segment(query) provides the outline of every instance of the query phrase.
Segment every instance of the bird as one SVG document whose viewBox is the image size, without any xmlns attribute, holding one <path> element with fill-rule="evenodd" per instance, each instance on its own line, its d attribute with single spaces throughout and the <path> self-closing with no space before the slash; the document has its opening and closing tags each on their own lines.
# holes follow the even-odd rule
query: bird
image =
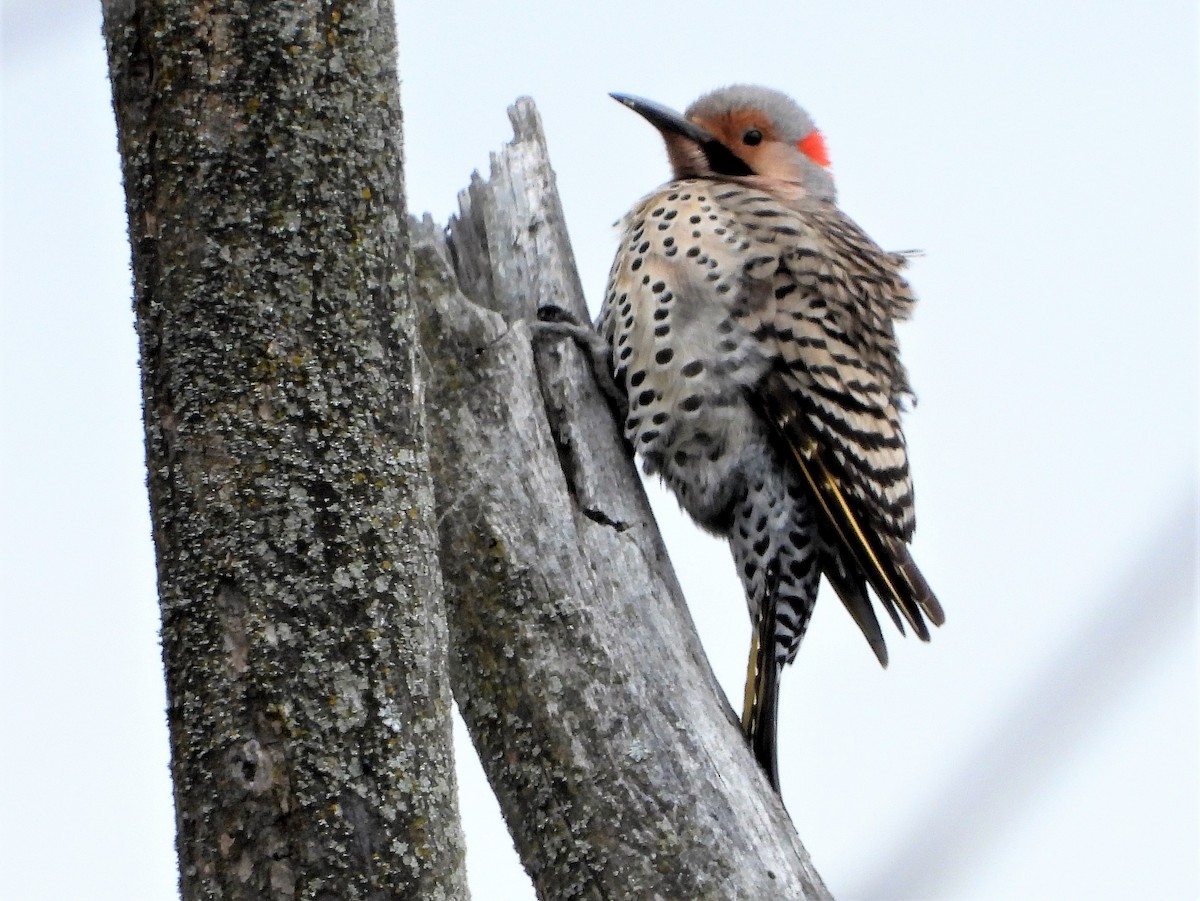
<svg viewBox="0 0 1200 901">
<path fill-rule="evenodd" d="M 622 431 L 649 475 L 658 475 L 699 527 L 728 540 L 753 623 L 741 724 L 746 737 L 773 790 L 780 792 L 777 741 L 780 671 L 797 656 L 824 575 L 862 632 L 880 664 L 887 667 L 887 650 L 867 586 L 902 634 L 905 624 L 924 641 L 944 620 L 944 611 L 908 551 L 915 528 L 913 488 L 900 416 L 913 397 L 893 326 L 910 315 L 916 299 L 903 274 L 908 255 L 884 251 L 839 209 L 825 139 L 804 109 L 783 92 L 753 85 L 733 85 L 705 93 L 681 114 L 656 102 L 624 93 L 610 95 L 658 129 L 666 147 L 672 179 L 640 200 L 622 220 L 620 241 L 596 326 L 605 363 L 626 414 Z"/>
</svg>

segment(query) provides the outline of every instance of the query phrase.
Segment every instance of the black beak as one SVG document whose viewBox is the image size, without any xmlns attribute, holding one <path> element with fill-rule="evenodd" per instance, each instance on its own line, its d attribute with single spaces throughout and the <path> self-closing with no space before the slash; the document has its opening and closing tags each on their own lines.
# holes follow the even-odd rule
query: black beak
<svg viewBox="0 0 1200 901">
<path fill-rule="evenodd" d="M 696 144 L 705 155 L 714 173 L 731 176 L 748 176 L 756 173 L 740 158 L 708 131 L 668 107 L 646 99 L 630 95 L 611 93 L 611 97 L 640 115 L 662 133 L 678 135 Z"/>
<path fill-rule="evenodd" d="M 644 98 L 612 92 L 609 96 L 636 112 L 661 131 L 667 131 L 684 136 L 701 145 L 717 141 L 715 137 L 707 131 L 666 106 Z"/>
</svg>

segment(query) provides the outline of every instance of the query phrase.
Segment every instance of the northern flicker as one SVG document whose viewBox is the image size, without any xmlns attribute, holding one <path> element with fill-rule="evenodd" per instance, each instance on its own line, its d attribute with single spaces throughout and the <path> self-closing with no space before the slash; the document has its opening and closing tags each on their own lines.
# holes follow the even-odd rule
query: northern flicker
<svg viewBox="0 0 1200 901">
<path fill-rule="evenodd" d="M 824 574 L 865 636 L 881 665 L 888 663 L 884 640 L 867 591 L 868 585 L 903 634 L 905 621 L 921 639 L 928 640 L 927 621 L 941 626 L 944 612 L 907 551 L 915 526 L 913 492 L 899 415 L 910 390 L 892 325 L 911 312 L 915 299 L 902 274 L 905 256 L 883 251 L 838 209 L 824 140 L 805 111 L 783 93 L 759 87 L 734 85 L 702 96 L 681 115 L 656 103 L 627 95 L 611 95 L 655 125 L 665 141 L 674 179 L 647 196 L 627 215 L 598 324 L 611 372 L 629 407 L 624 430 L 649 474 L 658 474 L 701 528 L 728 539 L 754 624 L 742 726 L 773 787 L 779 788 L 776 747 L 778 679 L 782 666 L 794 660 Z"/>
</svg>

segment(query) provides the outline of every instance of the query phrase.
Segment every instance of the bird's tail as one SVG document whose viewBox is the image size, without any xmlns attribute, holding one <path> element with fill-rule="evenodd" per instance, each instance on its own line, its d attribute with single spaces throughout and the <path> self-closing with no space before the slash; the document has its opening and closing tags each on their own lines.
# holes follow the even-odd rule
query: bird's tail
<svg viewBox="0 0 1200 901">
<path fill-rule="evenodd" d="M 938 627 L 944 623 L 944 611 L 911 557 L 904 541 L 894 536 L 881 535 L 863 516 L 862 506 L 849 494 L 827 450 L 822 448 L 807 428 L 805 419 L 791 403 L 788 386 L 774 373 L 761 386 L 760 406 L 802 473 L 837 552 L 835 565 L 827 567 L 824 572 L 866 636 L 882 665 L 887 665 L 886 649 L 864 587 L 868 584 L 902 633 L 905 621 L 919 638 L 927 642 L 930 637 L 927 621 Z"/>
<path fill-rule="evenodd" d="M 767 589 L 754 627 L 749 658 L 742 723 L 744 732 L 755 756 L 775 791 L 780 792 L 777 758 L 777 734 L 779 691 L 779 679 L 782 663 L 778 657 L 775 630 L 778 593 L 772 579 L 768 579 Z"/>
</svg>

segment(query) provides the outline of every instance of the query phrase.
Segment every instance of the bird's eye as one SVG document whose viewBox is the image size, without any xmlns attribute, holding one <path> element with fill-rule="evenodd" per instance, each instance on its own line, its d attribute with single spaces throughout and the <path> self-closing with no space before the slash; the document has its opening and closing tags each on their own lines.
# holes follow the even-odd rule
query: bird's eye
<svg viewBox="0 0 1200 901">
<path fill-rule="evenodd" d="M 744 144 L 752 146 L 760 144 L 763 137 L 761 131 L 756 129 L 752 129 L 745 132 L 743 136 L 743 140 Z"/>
</svg>

